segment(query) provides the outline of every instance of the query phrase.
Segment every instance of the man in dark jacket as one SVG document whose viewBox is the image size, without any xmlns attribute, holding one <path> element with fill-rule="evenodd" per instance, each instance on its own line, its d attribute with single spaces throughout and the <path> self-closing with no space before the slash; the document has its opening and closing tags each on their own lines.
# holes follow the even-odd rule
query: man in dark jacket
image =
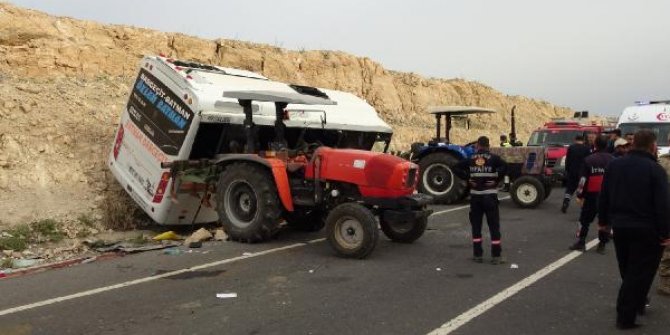
<svg viewBox="0 0 670 335">
<path fill-rule="evenodd" d="M 585 158 L 589 155 L 591 150 L 589 146 L 585 144 L 583 135 L 577 135 L 575 138 L 574 143 L 568 147 L 565 160 L 566 180 L 565 194 L 561 210 L 565 214 L 569 206 L 571 197 L 572 197 L 578 186 L 579 180 L 579 174 Z"/>
<path fill-rule="evenodd" d="M 578 201 L 582 203 L 581 213 L 579 219 L 580 225 L 580 229 L 577 233 L 577 241 L 569 248 L 573 250 L 585 251 L 586 239 L 590 225 L 595 218 L 598 212 L 598 198 L 601 191 L 601 187 L 604 173 L 607 166 L 615 158 L 605 151 L 608 143 L 604 136 L 599 136 L 595 141 L 595 146 L 596 152 L 585 158 L 581 168 L 580 179 L 577 194 Z M 605 226 L 599 226 L 598 236 L 599 240 L 597 251 L 601 254 L 605 252 L 605 247 L 609 240 L 609 228 Z"/>
<path fill-rule="evenodd" d="M 495 265 L 502 263 L 501 252 L 502 252 L 499 213 L 497 193 L 497 186 L 506 174 L 506 163 L 498 156 L 489 152 L 490 144 L 488 137 L 482 136 L 477 141 L 475 154 L 468 159 L 460 162 L 454 172 L 460 177 L 469 181 L 470 189 L 470 220 L 472 227 L 472 233 L 474 261 L 479 263 L 483 262 L 482 233 L 483 217 L 485 214 L 491 237 L 491 250 L 492 258 L 491 263 Z"/>
<path fill-rule="evenodd" d="M 617 300 L 617 328 L 628 329 L 639 327 L 635 322 L 638 313 L 643 313 L 648 293 L 659 265 L 664 246 L 669 246 L 670 204 L 668 189 L 668 178 L 664 170 L 656 161 L 656 135 L 650 130 L 643 129 L 635 132 L 633 149 L 624 157 L 612 161 L 606 170 L 603 181 L 599 207 L 599 224 L 613 227 L 615 249 L 622 281 Z"/>
</svg>

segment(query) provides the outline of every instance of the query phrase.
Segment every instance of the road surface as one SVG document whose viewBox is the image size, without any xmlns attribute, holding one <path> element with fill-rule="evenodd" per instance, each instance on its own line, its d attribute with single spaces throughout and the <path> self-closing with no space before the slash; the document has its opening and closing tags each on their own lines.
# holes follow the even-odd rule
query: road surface
<svg viewBox="0 0 670 335">
<path fill-rule="evenodd" d="M 320 233 L 285 232 L 270 243 L 248 245 L 229 242 L 211 242 L 195 252 L 171 255 L 156 251 L 19 277 L 0 281 L 0 334 L 429 334 L 615 334 L 615 300 L 619 282 L 613 250 L 610 245 L 607 254 L 568 252 L 567 247 L 573 242 L 578 212 L 574 207 L 566 214 L 559 213 L 560 191 L 535 210 L 518 209 L 509 199 L 501 202 L 504 255 L 508 262 L 500 266 L 470 262 L 471 252 L 467 204 L 435 206 L 425 235 L 412 245 L 395 244 L 383 237 L 371 257 L 363 261 L 336 258 Z M 648 315 L 641 318 L 642 329 L 631 333 L 662 334 L 670 331 L 670 298 L 658 296 L 652 288 L 652 305 Z M 230 298 L 216 298 L 220 293 L 237 295 Z"/>
</svg>

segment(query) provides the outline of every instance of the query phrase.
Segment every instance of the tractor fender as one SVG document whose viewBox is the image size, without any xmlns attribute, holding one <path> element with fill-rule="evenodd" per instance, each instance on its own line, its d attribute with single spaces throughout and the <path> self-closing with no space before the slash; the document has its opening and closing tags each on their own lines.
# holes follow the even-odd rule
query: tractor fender
<svg viewBox="0 0 670 335">
<path fill-rule="evenodd" d="M 417 155 L 413 157 L 413 161 L 418 161 L 426 156 L 431 154 L 440 152 L 441 153 L 445 153 L 449 154 L 453 156 L 459 160 L 465 159 L 469 157 L 469 155 L 463 147 L 457 145 L 449 144 L 447 145 L 427 146 Z"/>
<path fill-rule="evenodd" d="M 243 161 L 256 163 L 264 166 L 270 170 L 273 176 L 279 197 L 284 208 L 289 212 L 293 212 L 294 208 L 292 198 L 289 181 L 286 168 L 286 164 L 281 160 L 274 158 L 265 158 L 252 154 L 229 154 L 227 155 L 222 155 L 215 160 L 215 164 L 222 166 L 229 164 L 229 163 Z"/>
</svg>

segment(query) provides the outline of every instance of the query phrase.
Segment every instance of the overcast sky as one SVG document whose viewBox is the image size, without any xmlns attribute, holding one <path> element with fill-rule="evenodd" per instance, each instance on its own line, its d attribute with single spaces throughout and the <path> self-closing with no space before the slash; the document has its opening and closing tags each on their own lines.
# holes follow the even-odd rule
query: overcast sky
<svg viewBox="0 0 670 335">
<path fill-rule="evenodd" d="M 293 49 L 320 49 L 339 50 L 376 60 L 389 69 L 414 72 L 425 76 L 448 78 L 458 77 L 482 82 L 505 93 L 544 99 L 556 104 L 603 114 L 616 114 L 636 100 L 670 98 L 670 0 L 571 0 L 553 1 L 531 0 L 379 0 L 375 1 L 353 0 L 324 1 L 306 0 L 191 0 L 187 1 L 157 0 L 60 0 L 56 1 L 9 0 L 17 5 L 42 10 L 48 13 L 109 23 L 126 24 L 211 38 L 230 38 L 270 44 Z"/>
</svg>

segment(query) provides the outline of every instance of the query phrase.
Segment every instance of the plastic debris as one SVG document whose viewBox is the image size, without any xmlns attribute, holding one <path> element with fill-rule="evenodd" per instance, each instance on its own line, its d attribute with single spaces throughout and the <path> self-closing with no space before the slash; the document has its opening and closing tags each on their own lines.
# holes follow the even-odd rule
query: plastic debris
<svg viewBox="0 0 670 335">
<path fill-rule="evenodd" d="M 183 239 L 181 237 L 173 231 L 168 231 L 163 233 L 162 233 L 152 238 L 156 241 L 170 240 L 174 241 Z"/>
<path fill-rule="evenodd" d="M 308 272 L 311 274 L 315 272 L 313 269 L 310 269 Z"/>
<path fill-rule="evenodd" d="M 173 248 L 169 248 L 165 249 L 163 253 L 167 255 L 179 255 L 183 253 L 184 252 L 180 249 L 175 247 L 171 247 Z"/>
<path fill-rule="evenodd" d="M 216 297 L 221 299 L 232 298 L 237 298 L 237 293 L 219 293 L 215 295 L 217 296 Z"/>
<path fill-rule="evenodd" d="M 510 268 L 513 269 L 517 269 L 520 267 L 516 264 L 511 264 Z"/>
<path fill-rule="evenodd" d="M 163 249 L 173 247 L 178 244 L 172 243 L 167 243 L 148 245 L 138 246 L 132 243 L 117 243 L 110 246 L 95 248 L 96 251 L 101 252 L 108 252 L 113 251 L 129 253 L 135 253 L 147 251 Z"/>
<path fill-rule="evenodd" d="M 39 260 L 37 259 L 14 259 L 12 262 L 12 267 L 15 268 L 24 268 L 33 266 L 37 264 Z"/>
<path fill-rule="evenodd" d="M 241 255 L 246 256 L 251 256 L 254 254 L 250 252 L 245 252 Z"/>
<path fill-rule="evenodd" d="M 439 266 L 438 268 L 437 266 L 436 271 L 438 271 L 438 272 L 442 270 Z"/>
<path fill-rule="evenodd" d="M 219 241 L 223 241 L 227 240 L 228 236 L 227 235 L 223 229 L 217 229 L 215 232 L 214 236 L 214 240 Z"/>
</svg>

